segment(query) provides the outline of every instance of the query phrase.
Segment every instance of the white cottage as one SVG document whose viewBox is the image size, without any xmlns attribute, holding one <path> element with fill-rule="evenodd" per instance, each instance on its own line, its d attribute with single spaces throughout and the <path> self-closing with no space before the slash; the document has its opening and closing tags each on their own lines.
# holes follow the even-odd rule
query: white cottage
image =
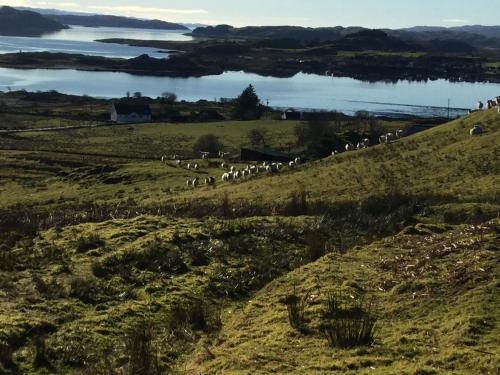
<svg viewBox="0 0 500 375">
<path fill-rule="evenodd" d="M 152 122 L 152 114 L 149 105 L 141 103 L 113 103 L 111 111 L 111 121 L 118 123 L 131 123 Z"/>
</svg>

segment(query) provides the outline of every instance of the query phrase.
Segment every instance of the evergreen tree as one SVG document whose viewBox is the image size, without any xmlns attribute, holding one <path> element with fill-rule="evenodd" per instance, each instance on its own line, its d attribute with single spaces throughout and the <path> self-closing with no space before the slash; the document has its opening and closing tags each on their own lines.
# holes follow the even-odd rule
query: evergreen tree
<svg viewBox="0 0 500 375">
<path fill-rule="evenodd" d="M 259 97 L 257 95 L 253 86 L 249 85 L 236 100 L 235 105 L 233 116 L 235 119 L 246 120 L 253 120 L 258 119 L 262 116 L 263 110 Z"/>
</svg>

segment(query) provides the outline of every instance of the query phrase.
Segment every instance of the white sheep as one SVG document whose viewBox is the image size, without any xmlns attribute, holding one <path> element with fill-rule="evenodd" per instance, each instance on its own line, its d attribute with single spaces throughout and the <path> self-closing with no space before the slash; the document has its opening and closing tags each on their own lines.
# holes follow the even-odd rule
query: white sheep
<svg viewBox="0 0 500 375">
<path fill-rule="evenodd" d="M 482 135 L 484 131 L 483 132 L 483 128 L 478 125 L 476 125 L 470 130 L 470 134 L 471 136 Z"/>
<path fill-rule="evenodd" d="M 199 168 L 199 164 L 196 163 L 192 166 L 194 170 L 198 170 Z"/>
<path fill-rule="evenodd" d="M 211 177 L 206 177 L 205 180 L 205 184 L 208 185 L 215 185 L 216 182 L 215 178 L 210 176 Z"/>
<path fill-rule="evenodd" d="M 334 156 L 338 154 L 340 152 L 337 150 L 333 150 L 331 156 Z"/>
<path fill-rule="evenodd" d="M 294 162 L 297 166 L 298 165 L 302 163 L 302 161 L 300 157 L 296 157 L 294 160 Z"/>
<path fill-rule="evenodd" d="M 294 169 L 296 165 L 297 164 L 293 161 L 290 161 L 288 166 L 289 166 L 290 169 Z"/>
<path fill-rule="evenodd" d="M 345 146 L 345 150 L 347 151 L 351 151 L 354 150 L 354 145 L 351 143 L 347 143 Z"/>
<path fill-rule="evenodd" d="M 400 129 L 396 131 L 396 137 L 399 139 L 403 137 L 404 131 Z"/>
<path fill-rule="evenodd" d="M 192 169 L 192 164 L 190 163 L 187 164 L 187 169 Z"/>
<path fill-rule="evenodd" d="M 180 167 L 182 165 L 182 161 L 180 159 L 176 161 L 177 166 Z"/>
<path fill-rule="evenodd" d="M 233 173 L 236 171 L 236 167 L 235 166 L 231 166 L 230 168 L 230 172 Z"/>
</svg>

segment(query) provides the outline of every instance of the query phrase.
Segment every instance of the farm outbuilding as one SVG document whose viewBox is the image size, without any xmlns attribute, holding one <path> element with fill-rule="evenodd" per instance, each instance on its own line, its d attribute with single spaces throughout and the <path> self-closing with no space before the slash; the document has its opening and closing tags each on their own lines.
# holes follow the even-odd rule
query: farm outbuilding
<svg viewBox="0 0 500 375">
<path fill-rule="evenodd" d="M 264 161 L 285 162 L 287 163 L 293 160 L 295 158 L 288 154 L 281 151 L 269 148 L 262 148 L 258 149 L 254 148 L 241 148 L 241 161 L 243 162 Z"/>
<path fill-rule="evenodd" d="M 152 113 L 149 105 L 142 103 L 122 103 L 118 102 L 113 104 L 111 110 L 111 121 L 118 123 L 131 123 L 152 122 Z"/>
</svg>

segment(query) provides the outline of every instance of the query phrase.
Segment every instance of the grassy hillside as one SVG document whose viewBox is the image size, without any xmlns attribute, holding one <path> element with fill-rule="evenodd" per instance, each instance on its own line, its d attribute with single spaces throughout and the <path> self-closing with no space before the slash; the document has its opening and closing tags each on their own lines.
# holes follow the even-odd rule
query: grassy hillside
<svg viewBox="0 0 500 375">
<path fill-rule="evenodd" d="M 266 129 L 273 145 L 291 141 L 294 123 L 273 121 L 118 126 L 60 132 L 9 134 L 0 138 L 0 374 L 158 374 L 162 373 L 233 374 L 301 373 L 460 374 L 498 372 L 498 320 L 499 142 L 500 115 L 493 111 L 484 111 L 399 141 L 312 162 L 274 176 L 261 175 L 247 181 L 220 183 L 220 161 L 202 161 L 199 172 L 159 162 L 158 156 L 165 152 L 188 152 L 198 135 L 215 132 L 231 150 L 245 144 L 248 130 L 255 127 Z M 341 290 L 351 305 L 374 298 L 373 313 L 377 319 L 375 342 L 349 349 L 331 348 L 323 335 L 325 302 Z M 297 329 L 290 327 L 285 301 L 306 296 L 303 316 Z M 218 176 L 216 187 L 185 188 L 186 178 Z M 471 137 L 468 130 L 477 123 L 485 129 L 483 136 Z"/>
<path fill-rule="evenodd" d="M 494 110 L 473 114 L 469 116 L 387 145 L 378 145 L 364 150 L 341 154 L 334 157 L 303 165 L 300 169 L 282 174 L 240 183 L 222 185 L 215 193 L 203 190 L 188 194 L 195 198 L 216 199 L 217 194 L 226 193 L 234 200 L 249 200 L 269 204 L 287 200 L 293 192 L 304 189 L 311 201 L 333 201 L 356 200 L 393 191 L 415 195 L 427 195 L 446 196 L 455 201 L 498 202 L 500 191 L 498 180 L 500 173 L 499 157 L 500 117 Z M 485 134 L 479 137 L 471 137 L 469 131 L 476 123 L 485 128 Z"/>
<path fill-rule="evenodd" d="M 211 358 L 201 349 L 189 361 L 188 372 L 195 374 L 269 374 L 273 373 L 304 374 L 342 373 L 347 374 L 496 374 L 500 367 L 498 314 L 499 308 L 498 278 L 499 220 L 481 225 L 447 226 L 419 225 L 409 228 L 396 236 L 351 251 L 345 256 L 332 254 L 272 282 L 262 290 L 226 323 L 217 341 L 210 348 Z M 350 349 L 337 349 L 329 347 L 321 328 L 321 313 L 329 294 L 340 289 L 350 298 L 374 298 L 376 317 L 376 341 L 372 346 Z M 290 326 L 286 307 L 281 301 L 290 294 L 309 297 L 305 309 L 308 331 L 303 334 Z"/>
</svg>

